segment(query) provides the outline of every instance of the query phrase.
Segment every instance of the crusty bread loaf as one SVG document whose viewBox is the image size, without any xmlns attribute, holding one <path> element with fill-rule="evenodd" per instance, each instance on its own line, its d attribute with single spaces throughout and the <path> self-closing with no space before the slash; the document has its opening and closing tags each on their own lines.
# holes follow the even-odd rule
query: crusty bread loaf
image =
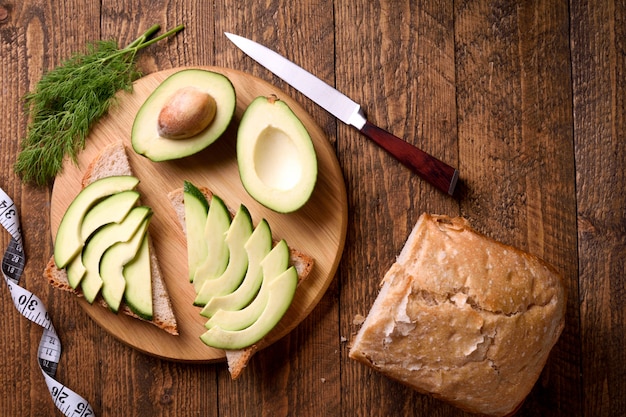
<svg viewBox="0 0 626 417">
<path fill-rule="evenodd" d="M 151 265 L 153 301 L 153 319 L 149 322 L 173 335 L 178 335 L 177 323 L 166 287 L 151 239 L 149 238 Z M 84 187 L 97 180 L 102 178 L 119 175 L 133 175 L 124 144 L 120 141 L 106 146 L 90 164 L 87 169 L 82 180 L 82 186 Z M 66 270 L 57 268 L 53 257 L 51 257 L 44 271 L 44 276 L 53 287 L 72 292 L 82 295 L 79 289 L 74 289 L 68 284 Z M 122 305 L 120 311 L 130 316 L 143 320 L 126 305 Z M 95 301 L 102 306 L 107 307 L 106 303 L 100 295 Z"/>
<path fill-rule="evenodd" d="M 262 339 L 258 343 L 240 350 L 226 350 L 225 353 L 230 374 L 232 379 L 236 379 L 239 377 L 251 358 L 258 350 L 263 341 Z M 294 266 L 298 273 L 299 282 L 305 279 L 310 273 L 314 265 L 314 260 L 308 255 L 295 249 L 290 247 L 290 264 Z M 183 231 L 186 235 L 186 226 L 184 204 L 184 193 L 182 187 L 169 192 L 168 196 Z M 210 203 L 212 198 L 213 194 L 208 188 L 201 186 L 197 186 Z M 229 207 L 230 215 L 234 215 L 233 209 Z"/>
<path fill-rule="evenodd" d="M 523 402 L 537 380 L 553 347 L 564 328 L 565 290 L 560 276 L 551 266 L 534 256 L 497 242 L 473 230 L 464 219 L 424 214 L 418 220 L 398 258 L 385 275 L 380 292 L 351 345 L 349 356 L 419 391 L 448 402 L 466 411 L 491 416 L 508 416 Z"/>
</svg>

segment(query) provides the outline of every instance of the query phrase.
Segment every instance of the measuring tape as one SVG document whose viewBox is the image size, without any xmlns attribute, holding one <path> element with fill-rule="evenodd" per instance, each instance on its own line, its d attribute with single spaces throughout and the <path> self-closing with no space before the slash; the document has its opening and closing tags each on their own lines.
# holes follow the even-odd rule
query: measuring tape
<svg viewBox="0 0 626 417">
<path fill-rule="evenodd" d="M 54 379 L 61 354 L 61 344 L 47 312 L 41 300 L 36 296 L 19 285 L 19 281 L 24 269 L 26 258 L 23 248 L 21 231 L 18 212 L 11 198 L 0 188 L 0 223 L 11 234 L 11 239 L 2 261 L 2 272 L 16 308 L 24 317 L 43 327 L 43 334 L 38 349 L 38 362 L 51 396 L 57 408 L 67 417 L 95 417 L 93 410 L 87 401 L 73 391 Z"/>
</svg>

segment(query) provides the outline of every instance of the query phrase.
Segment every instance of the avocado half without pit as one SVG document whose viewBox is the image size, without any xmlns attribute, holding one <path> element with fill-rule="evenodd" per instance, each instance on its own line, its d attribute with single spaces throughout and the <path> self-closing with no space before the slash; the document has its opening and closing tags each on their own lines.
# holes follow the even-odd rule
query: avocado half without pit
<svg viewBox="0 0 626 417">
<path fill-rule="evenodd" d="M 133 148 L 137 153 L 145 156 L 153 161 L 162 161 L 182 158 L 199 152 L 219 138 L 227 128 L 234 114 L 236 103 L 235 89 L 229 79 L 222 74 L 211 71 L 198 69 L 187 69 L 176 72 L 163 81 L 144 102 L 136 115 L 131 132 L 131 140 Z"/>
<path fill-rule="evenodd" d="M 250 195 L 261 204 L 277 212 L 284 213 L 294 212 L 300 208 L 309 200 L 317 181 L 317 159 L 313 143 L 307 129 L 286 103 L 274 96 L 266 97 L 261 96 L 254 99 L 246 109 L 239 125 L 237 136 L 237 158 L 240 176 L 243 186 Z"/>
</svg>

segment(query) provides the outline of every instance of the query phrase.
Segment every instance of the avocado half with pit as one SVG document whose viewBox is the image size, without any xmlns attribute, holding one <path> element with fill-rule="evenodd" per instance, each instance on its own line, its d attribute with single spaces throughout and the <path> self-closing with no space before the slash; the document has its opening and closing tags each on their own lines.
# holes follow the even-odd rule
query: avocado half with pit
<svg viewBox="0 0 626 417">
<path fill-rule="evenodd" d="M 235 90 L 231 82 L 225 75 L 211 71 L 199 69 L 185 69 L 172 74 L 157 87 L 141 106 L 135 117 L 131 133 L 131 140 L 134 151 L 154 161 L 162 161 L 182 158 L 196 153 L 204 149 L 220 137 L 227 128 L 234 114 L 236 103 Z"/>
<path fill-rule="evenodd" d="M 261 96 L 254 99 L 246 109 L 239 125 L 237 136 L 237 158 L 240 176 L 243 186 L 250 195 L 261 204 L 277 212 L 284 213 L 294 212 L 303 206 L 309 199 L 314 189 L 317 178 L 317 159 L 313 143 L 307 129 L 287 104 L 274 96 L 266 97 Z"/>
</svg>

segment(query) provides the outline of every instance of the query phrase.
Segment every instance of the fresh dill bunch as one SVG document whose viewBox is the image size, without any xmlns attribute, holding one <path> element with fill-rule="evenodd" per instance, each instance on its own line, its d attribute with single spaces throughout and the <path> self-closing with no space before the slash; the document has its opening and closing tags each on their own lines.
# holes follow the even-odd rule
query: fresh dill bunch
<svg viewBox="0 0 626 417">
<path fill-rule="evenodd" d="M 121 90 L 132 91 L 132 83 L 142 75 L 136 68 L 135 56 L 139 50 L 179 32 L 184 26 L 180 25 L 153 39 L 148 39 L 160 29 L 160 25 L 154 25 L 122 50 L 118 48 L 117 42 L 110 40 L 102 40 L 88 44 L 85 53 L 76 53 L 59 66 L 44 74 L 34 90 L 24 95 L 25 111 L 30 117 L 27 133 L 21 144 L 21 149 L 14 166 L 16 172 L 24 182 L 32 182 L 38 185 L 45 185 L 61 170 L 64 158 L 67 154 L 75 162 L 78 154 L 85 146 L 85 140 L 91 128 L 99 118 L 107 112 L 117 92 Z"/>
</svg>

